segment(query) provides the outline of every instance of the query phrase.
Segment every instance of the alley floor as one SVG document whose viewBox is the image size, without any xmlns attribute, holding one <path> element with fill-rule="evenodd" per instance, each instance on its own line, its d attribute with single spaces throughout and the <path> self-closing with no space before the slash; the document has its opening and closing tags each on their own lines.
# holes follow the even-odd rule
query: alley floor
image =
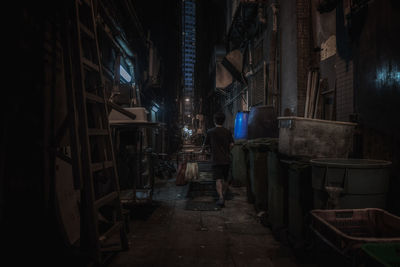
<svg viewBox="0 0 400 267">
<path fill-rule="evenodd" d="M 231 187 L 231 199 L 226 201 L 225 207 L 220 210 L 213 210 L 202 207 L 198 209 L 188 206 L 188 201 L 202 201 L 212 204 L 214 200 L 212 196 L 199 194 L 189 199 L 190 185 L 180 186 L 175 186 L 175 179 L 156 183 L 153 204 L 133 209 L 129 235 L 130 243 L 130 249 L 115 256 L 109 265 L 114 267 L 137 266 L 265 266 L 297 266 L 290 249 L 277 242 L 268 228 L 262 225 L 252 205 L 246 202 L 246 189 L 242 187 Z"/>
</svg>

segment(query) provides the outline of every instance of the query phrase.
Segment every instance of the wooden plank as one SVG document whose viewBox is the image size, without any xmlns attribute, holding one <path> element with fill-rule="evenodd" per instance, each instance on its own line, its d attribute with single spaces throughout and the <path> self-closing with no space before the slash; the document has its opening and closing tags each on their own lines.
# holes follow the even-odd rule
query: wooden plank
<svg viewBox="0 0 400 267">
<path fill-rule="evenodd" d="M 311 118 L 313 118 L 315 112 L 316 106 L 316 102 L 318 94 L 319 86 L 319 73 L 316 69 L 315 74 L 315 82 L 314 87 L 313 104 L 313 108 L 310 114 Z"/>
<path fill-rule="evenodd" d="M 123 222 L 121 221 L 119 221 L 117 222 L 104 233 L 99 237 L 99 241 L 103 241 L 107 239 L 123 226 Z"/>
<path fill-rule="evenodd" d="M 105 102 L 104 103 L 104 98 L 94 94 L 86 92 L 86 94 L 85 94 L 87 99 L 91 101 L 104 104 Z"/>
<path fill-rule="evenodd" d="M 320 79 L 316 97 L 315 107 L 314 109 L 313 118 L 317 118 L 317 114 L 319 106 L 320 93 L 321 89 L 321 85 L 322 79 Z"/>
<path fill-rule="evenodd" d="M 93 39 L 95 39 L 95 37 L 94 33 L 90 30 L 82 23 L 78 24 L 80 25 L 80 30 L 81 30 L 88 36 Z"/>
<path fill-rule="evenodd" d="M 102 70 L 108 75 L 109 79 L 113 79 L 114 74 L 108 69 L 104 66 L 102 66 Z"/>
<path fill-rule="evenodd" d="M 112 102 L 109 101 L 107 102 L 109 106 L 110 107 L 115 110 L 134 120 L 136 119 L 136 115 L 126 110 L 120 106 Z"/>
<path fill-rule="evenodd" d="M 307 117 L 305 118 L 309 118 L 310 117 L 310 113 L 312 98 L 312 91 L 314 84 L 313 85 L 314 81 L 314 71 L 311 71 L 311 74 L 310 89 L 308 103 L 307 113 Z"/>
<path fill-rule="evenodd" d="M 307 118 L 311 118 L 312 115 L 313 103 L 314 88 L 315 84 L 315 71 L 313 71 L 312 74 L 311 80 L 310 97 L 309 101 L 308 114 Z"/>
<path fill-rule="evenodd" d="M 55 137 L 55 142 L 58 147 L 60 146 L 62 140 L 66 135 L 66 133 L 69 129 L 70 123 L 69 125 L 68 115 L 63 121 L 57 131 Z"/>
<path fill-rule="evenodd" d="M 111 202 L 117 199 L 119 196 L 118 192 L 115 191 L 95 201 L 95 209 L 97 209 L 105 205 L 106 204 Z"/>
<path fill-rule="evenodd" d="M 332 89 L 330 90 L 329 90 L 321 92 L 321 95 L 324 95 L 332 93 L 335 91 Z"/>
<path fill-rule="evenodd" d="M 104 136 L 108 135 L 108 130 L 106 129 L 101 129 L 89 128 L 88 131 L 88 135 L 91 136 Z"/>
<path fill-rule="evenodd" d="M 318 72 L 317 71 L 313 71 L 312 79 L 312 83 L 310 97 L 310 103 L 308 111 L 308 118 L 312 118 L 313 114 L 314 107 L 315 103 L 315 95 L 317 83 Z"/>
<path fill-rule="evenodd" d="M 92 163 L 91 167 L 92 171 L 92 172 L 96 172 L 101 170 L 113 167 L 114 165 L 112 161 L 105 161 L 107 162 Z"/>
<path fill-rule="evenodd" d="M 92 69 L 98 72 L 99 72 L 100 69 L 99 66 L 88 59 L 84 57 L 81 58 L 83 64 Z"/>
<path fill-rule="evenodd" d="M 306 98 L 306 99 L 304 115 L 305 118 L 307 118 L 308 114 L 308 110 L 310 98 L 311 79 L 312 73 L 310 70 L 308 73 L 307 85 Z"/>
</svg>

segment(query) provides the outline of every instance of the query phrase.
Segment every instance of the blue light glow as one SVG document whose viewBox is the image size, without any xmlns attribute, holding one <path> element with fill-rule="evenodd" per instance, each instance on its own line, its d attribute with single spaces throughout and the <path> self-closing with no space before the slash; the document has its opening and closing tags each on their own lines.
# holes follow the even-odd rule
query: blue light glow
<svg viewBox="0 0 400 267">
<path fill-rule="evenodd" d="M 247 139 L 248 118 L 248 112 L 238 112 L 235 119 L 234 134 L 234 138 L 237 139 Z"/>
<path fill-rule="evenodd" d="M 377 70 L 376 75 L 375 83 L 377 87 L 384 87 L 399 86 L 400 84 L 400 70 L 397 65 L 392 65 L 390 63 Z"/>
<path fill-rule="evenodd" d="M 184 134 L 188 135 L 186 136 L 191 136 L 193 134 L 193 130 L 191 129 L 189 129 L 185 126 L 183 129 Z"/>
</svg>

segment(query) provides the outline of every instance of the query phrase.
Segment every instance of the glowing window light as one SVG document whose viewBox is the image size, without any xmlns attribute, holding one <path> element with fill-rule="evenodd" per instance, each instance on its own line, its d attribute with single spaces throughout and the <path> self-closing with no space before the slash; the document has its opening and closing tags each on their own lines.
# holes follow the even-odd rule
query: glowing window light
<svg viewBox="0 0 400 267">
<path fill-rule="evenodd" d="M 156 114 L 159 110 L 159 108 L 157 106 L 152 106 L 152 112 L 153 110 Z"/>
<path fill-rule="evenodd" d="M 120 65 L 120 74 L 123 79 L 127 82 L 130 82 L 132 78 L 132 76 L 124 69 L 122 65 Z"/>
<path fill-rule="evenodd" d="M 396 86 L 400 85 L 400 70 L 397 65 L 391 64 L 389 64 L 384 66 L 377 70 L 375 82 L 377 87 Z"/>
</svg>

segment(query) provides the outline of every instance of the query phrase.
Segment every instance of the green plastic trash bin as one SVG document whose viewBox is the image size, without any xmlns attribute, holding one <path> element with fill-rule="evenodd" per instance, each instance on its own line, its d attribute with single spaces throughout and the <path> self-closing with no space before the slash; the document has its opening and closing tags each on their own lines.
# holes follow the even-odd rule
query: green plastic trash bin
<svg viewBox="0 0 400 267">
<path fill-rule="evenodd" d="M 310 161 L 312 165 L 312 184 L 314 191 L 314 209 L 336 209 L 341 208 L 346 209 L 369 208 L 380 208 L 384 209 L 386 206 L 386 197 L 389 185 L 389 174 L 391 162 L 381 160 L 359 159 L 346 159 L 323 158 L 319 159 L 314 159 Z"/>
<path fill-rule="evenodd" d="M 277 232 L 287 227 L 287 172 L 287 167 L 281 160 L 276 150 L 274 151 L 269 151 L 268 160 L 268 221 L 271 228 L 273 232 Z"/>
<path fill-rule="evenodd" d="M 250 171 L 249 152 L 249 148 L 247 142 L 243 144 L 242 149 L 244 152 L 246 167 L 246 179 L 245 183 L 246 189 L 246 195 L 248 203 L 254 204 L 254 197 L 253 193 L 251 189 L 252 188 L 251 184 L 250 175 Z"/>
<path fill-rule="evenodd" d="M 236 140 L 234 145 L 231 151 L 232 157 L 232 172 L 233 182 L 232 182 L 234 186 L 244 186 L 246 185 L 247 175 L 247 171 L 246 152 L 243 148 L 243 146 L 246 142 L 246 140 Z"/>
<path fill-rule="evenodd" d="M 363 263 L 365 267 L 373 266 L 396 267 L 400 267 L 400 243 L 368 243 L 363 245 L 361 247 L 365 257 L 364 258 Z"/>
<path fill-rule="evenodd" d="M 299 161 L 291 160 L 293 161 L 284 161 L 288 167 L 288 227 L 289 237 L 292 243 L 296 246 L 304 246 L 306 239 L 306 231 L 308 227 L 308 218 L 310 210 L 313 208 L 313 197 L 311 167 L 309 160 Z"/>
<path fill-rule="evenodd" d="M 269 152 L 277 150 L 278 139 L 274 138 L 260 138 L 254 139 L 248 141 L 246 146 L 249 150 L 249 162 L 250 170 L 249 174 L 250 180 L 250 190 L 254 197 L 254 204 L 257 211 L 266 211 L 268 208 L 267 204 L 268 202 L 268 158 Z"/>
</svg>

